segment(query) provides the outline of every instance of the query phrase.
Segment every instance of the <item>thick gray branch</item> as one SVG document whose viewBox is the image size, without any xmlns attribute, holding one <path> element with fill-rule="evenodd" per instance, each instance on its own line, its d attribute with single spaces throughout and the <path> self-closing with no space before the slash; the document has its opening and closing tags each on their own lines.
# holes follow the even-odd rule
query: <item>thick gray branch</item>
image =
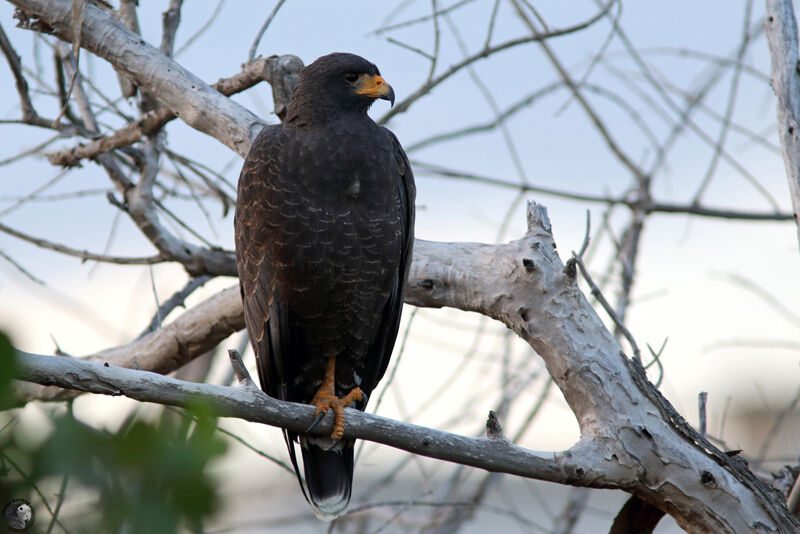
<svg viewBox="0 0 800 534">
<path fill-rule="evenodd" d="M 582 438 L 575 451 L 593 450 L 595 462 L 573 473 L 570 484 L 595 487 L 619 487 L 669 511 L 683 527 L 695 532 L 759 532 L 759 525 L 769 525 L 765 532 L 792 532 L 799 526 L 778 498 L 746 469 L 694 433 L 663 397 L 647 381 L 641 368 L 628 360 L 580 291 L 575 280 L 557 256 L 545 209 L 533 203 L 529 208 L 529 231 L 523 239 L 500 245 L 469 243 L 439 243 L 417 240 L 408 286 L 408 302 L 427 307 L 447 306 L 476 311 L 502 321 L 538 351 L 580 423 Z M 135 343 L 92 356 L 92 360 L 165 372 L 173 369 L 242 326 L 240 299 L 236 288 L 231 288 L 186 312 L 173 323 Z M 354 436 L 390 444 L 416 453 L 434 455 L 421 443 L 400 443 L 380 437 L 387 427 L 368 428 L 376 419 L 350 419 L 366 425 L 351 427 Z M 468 450 L 479 443 L 451 442 L 467 459 L 449 454 L 446 459 L 492 469 L 480 459 L 487 449 Z M 73 388 L 92 383 L 92 377 L 77 382 L 62 372 L 48 371 L 26 379 Z M 161 402 L 103 377 L 104 393 L 119 391 L 141 400 Z M 512 471 L 508 465 L 496 469 L 521 475 L 528 468 L 521 464 Z M 303 425 L 294 421 L 289 428 L 303 430 Z M 283 426 L 285 420 L 277 419 L 266 422 Z M 523 454 L 514 461 L 527 462 L 529 458 Z M 217 320 L 220 313 L 228 314 L 228 320 Z"/>
<path fill-rule="evenodd" d="M 497 246 L 473 243 L 437 243 L 416 241 L 406 301 L 421 306 L 446 306 L 478 312 L 503 322 L 538 352 L 577 418 L 583 440 L 590 439 L 606 448 L 604 458 L 618 464 L 621 482 L 630 467 L 639 475 L 623 482 L 631 492 L 669 512 L 682 527 L 692 532 L 795 532 L 800 524 L 787 512 L 781 500 L 747 470 L 697 435 L 645 378 L 642 369 L 626 358 L 578 287 L 576 281 L 558 257 L 544 207 L 533 204 L 529 206 L 527 235 L 519 240 Z"/>
<path fill-rule="evenodd" d="M 791 0 L 766 0 L 767 12 L 765 20 L 767 40 L 771 57 L 771 82 L 777 98 L 777 118 L 784 162 L 790 189 L 795 219 L 798 226 L 798 239 L 800 243 L 800 130 L 800 58 L 798 54 L 798 30 Z"/>
<path fill-rule="evenodd" d="M 268 397 L 255 387 L 232 387 L 186 382 L 154 373 L 122 368 L 70 358 L 19 353 L 18 363 L 21 379 L 45 385 L 115 396 L 122 395 L 144 402 L 186 407 L 202 402 L 220 416 L 233 417 L 302 432 L 306 430 L 314 418 L 313 406 L 285 402 Z M 566 484 L 589 485 L 596 487 L 608 487 L 609 479 L 595 467 L 598 451 L 589 443 L 580 443 L 568 451 L 552 453 L 529 451 L 503 439 L 467 437 L 396 421 L 351 409 L 346 409 L 345 437 L 358 438 L 385 444 L 417 454 L 500 472 Z M 316 428 L 315 433 L 326 434 L 332 431 L 333 414 L 328 414 Z"/>
</svg>

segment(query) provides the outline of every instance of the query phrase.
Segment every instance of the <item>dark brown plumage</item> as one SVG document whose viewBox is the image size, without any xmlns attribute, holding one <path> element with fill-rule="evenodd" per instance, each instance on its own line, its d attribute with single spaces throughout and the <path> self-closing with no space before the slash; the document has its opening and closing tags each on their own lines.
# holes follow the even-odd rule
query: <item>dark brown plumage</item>
<svg viewBox="0 0 800 534">
<path fill-rule="evenodd" d="M 340 427 L 342 417 L 334 397 L 324 393 L 323 380 L 330 365 L 335 398 L 349 397 L 361 411 L 367 406 L 358 389 L 369 397 L 386 370 L 396 337 L 402 309 L 404 285 L 410 263 L 413 234 L 415 188 L 410 165 L 396 137 L 387 129 L 374 124 L 366 112 L 376 97 L 393 101 L 394 93 L 373 64 L 358 56 L 340 53 L 323 56 L 302 70 L 283 125 L 265 126 L 253 144 L 240 175 L 235 222 L 236 254 L 248 332 L 255 352 L 261 384 L 267 394 L 288 401 L 317 404 L 319 410 L 333 407 Z M 353 467 L 353 440 L 341 440 L 341 427 L 331 436 L 310 436 L 284 432 L 291 458 L 303 490 L 318 515 L 329 519 L 341 515 L 349 502 Z M 300 443 L 304 467 L 304 483 L 295 458 L 295 441 Z"/>
</svg>

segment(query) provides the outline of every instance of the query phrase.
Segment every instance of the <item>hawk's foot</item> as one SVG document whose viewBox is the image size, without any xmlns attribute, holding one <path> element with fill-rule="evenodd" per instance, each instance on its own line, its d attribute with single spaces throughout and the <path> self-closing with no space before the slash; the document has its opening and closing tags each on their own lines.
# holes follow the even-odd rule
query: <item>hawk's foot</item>
<svg viewBox="0 0 800 534">
<path fill-rule="evenodd" d="M 354 388 L 344 397 L 340 398 L 335 395 L 335 356 L 331 356 L 328 362 L 326 373 L 321 385 L 310 403 L 312 405 L 316 407 L 315 415 L 317 416 L 307 432 L 311 431 L 322 418 L 329 409 L 332 409 L 334 414 L 334 425 L 331 439 L 335 440 L 339 440 L 343 437 L 344 423 L 344 408 L 349 406 L 355 402 L 360 401 L 366 397 L 359 387 Z"/>
</svg>

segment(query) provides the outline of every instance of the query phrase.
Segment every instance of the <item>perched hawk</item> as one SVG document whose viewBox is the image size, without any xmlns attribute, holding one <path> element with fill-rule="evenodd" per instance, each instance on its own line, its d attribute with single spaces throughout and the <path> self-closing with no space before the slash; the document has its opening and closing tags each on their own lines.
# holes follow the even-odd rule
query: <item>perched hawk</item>
<svg viewBox="0 0 800 534">
<path fill-rule="evenodd" d="M 335 53 L 321 57 L 301 71 L 283 124 L 265 127 L 254 142 L 240 174 L 235 221 L 236 256 L 247 327 L 255 353 L 262 387 L 268 395 L 284 400 L 316 405 L 318 415 L 332 409 L 336 417 L 333 435 L 324 437 L 283 432 L 301 488 L 319 517 L 330 520 L 343 514 L 350 499 L 353 470 L 353 440 L 343 440 L 343 407 L 352 405 L 364 411 L 368 397 L 387 368 L 398 330 L 413 240 L 415 187 L 409 162 L 395 135 L 374 123 L 366 112 L 375 99 L 394 100 L 394 92 L 373 63 L 353 54 Z M 299 441 L 305 476 L 301 478 L 294 448 Z"/>
</svg>

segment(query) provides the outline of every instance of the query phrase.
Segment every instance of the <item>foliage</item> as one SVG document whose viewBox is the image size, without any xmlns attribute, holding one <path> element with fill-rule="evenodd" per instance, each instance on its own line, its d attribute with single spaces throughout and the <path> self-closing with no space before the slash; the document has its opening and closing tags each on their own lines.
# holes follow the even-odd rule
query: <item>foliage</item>
<svg viewBox="0 0 800 534">
<path fill-rule="evenodd" d="M 169 533 L 178 531 L 181 524 L 195 530 L 219 507 L 219 497 L 213 477 L 207 471 L 208 465 L 226 451 L 227 445 L 216 432 L 216 421 L 201 405 L 192 409 L 183 421 L 165 417 L 153 423 L 133 414 L 116 432 L 95 428 L 75 418 L 70 409 L 52 417 L 53 429 L 44 441 L 35 444 L 19 430 L 14 430 L 16 420 L 13 411 L 4 413 L 7 422 L 0 437 L 0 497 L 6 503 L 12 498 L 41 499 L 39 521 L 46 522 L 45 508 L 57 516 L 64 498 L 79 500 L 89 494 L 97 507 L 70 520 L 67 528 L 81 532 Z M 0 335 L 0 363 L 4 372 L 0 377 L 0 399 L 9 393 L 13 355 L 7 336 Z M 49 494 L 42 489 L 60 481 L 62 485 L 58 505 L 48 501 Z"/>
</svg>

